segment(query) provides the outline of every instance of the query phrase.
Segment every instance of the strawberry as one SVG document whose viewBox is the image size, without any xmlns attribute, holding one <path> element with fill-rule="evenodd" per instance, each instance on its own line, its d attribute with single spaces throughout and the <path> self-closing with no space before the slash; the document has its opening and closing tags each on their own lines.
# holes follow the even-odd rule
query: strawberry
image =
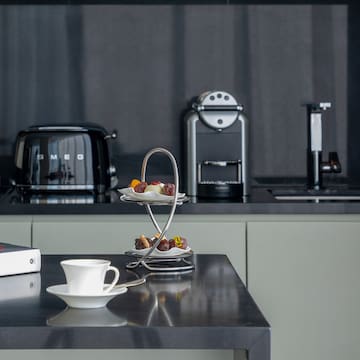
<svg viewBox="0 0 360 360">
<path fill-rule="evenodd" d="M 153 185 L 157 185 L 161 184 L 161 181 L 155 180 L 153 182 L 152 180 L 150 184 Z"/>
<path fill-rule="evenodd" d="M 163 188 L 163 193 L 164 195 L 173 196 L 175 195 L 175 185 L 171 183 L 166 183 Z"/>
<path fill-rule="evenodd" d="M 145 182 L 141 182 L 139 183 L 134 187 L 134 191 L 138 193 L 143 193 L 148 184 Z"/>
</svg>

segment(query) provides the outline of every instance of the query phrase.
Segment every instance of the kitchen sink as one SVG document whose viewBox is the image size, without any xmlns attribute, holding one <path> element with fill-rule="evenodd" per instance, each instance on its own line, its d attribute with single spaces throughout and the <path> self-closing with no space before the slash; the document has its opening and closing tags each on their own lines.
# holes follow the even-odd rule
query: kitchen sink
<svg viewBox="0 0 360 360">
<path fill-rule="evenodd" d="M 328 188 L 319 190 L 305 189 L 303 188 L 299 189 L 290 188 L 286 189 L 277 189 L 269 190 L 272 194 L 277 200 L 300 201 L 314 200 L 317 201 L 360 201 L 360 189 L 350 189 L 338 188 L 340 189 Z"/>
</svg>

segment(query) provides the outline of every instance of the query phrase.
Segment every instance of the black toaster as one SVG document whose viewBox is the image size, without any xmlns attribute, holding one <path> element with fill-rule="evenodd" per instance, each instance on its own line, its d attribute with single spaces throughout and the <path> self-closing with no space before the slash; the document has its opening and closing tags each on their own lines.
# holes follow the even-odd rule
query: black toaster
<svg viewBox="0 0 360 360">
<path fill-rule="evenodd" d="M 72 191 L 93 191 L 99 193 L 103 193 L 111 187 L 111 180 L 116 174 L 115 168 L 111 165 L 110 160 L 107 139 L 116 138 L 116 131 L 109 135 L 103 127 L 96 124 L 72 124 L 68 125 L 41 125 L 33 126 L 19 132 L 16 140 L 15 155 L 15 165 L 16 169 L 15 180 L 16 187 L 23 191 L 47 192 Z"/>
</svg>

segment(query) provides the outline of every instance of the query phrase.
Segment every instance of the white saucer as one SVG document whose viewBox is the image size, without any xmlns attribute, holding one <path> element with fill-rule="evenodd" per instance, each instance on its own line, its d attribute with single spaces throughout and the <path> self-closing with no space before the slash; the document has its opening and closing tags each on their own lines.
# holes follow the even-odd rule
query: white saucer
<svg viewBox="0 0 360 360">
<path fill-rule="evenodd" d="M 127 292 L 127 288 L 123 287 L 111 290 L 109 293 L 105 293 L 90 295 L 73 294 L 69 293 L 67 284 L 63 284 L 61 285 L 56 285 L 48 287 L 46 290 L 50 293 L 57 296 L 63 300 L 69 307 L 76 308 L 86 309 L 95 308 L 100 308 L 106 306 L 107 303 L 116 296 Z"/>
</svg>

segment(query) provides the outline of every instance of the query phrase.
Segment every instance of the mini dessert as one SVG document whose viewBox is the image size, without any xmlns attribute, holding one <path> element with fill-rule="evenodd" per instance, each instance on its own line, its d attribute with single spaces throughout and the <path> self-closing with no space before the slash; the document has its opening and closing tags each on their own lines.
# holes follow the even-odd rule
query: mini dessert
<svg viewBox="0 0 360 360">
<path fill-rule="evenodd" d="M 169 249 L 176 247 L 184 250 L 188 247 L 188 243 L 186 238 L 179 236 L 175 236 L 175 237 L 169 240 Z"/>
<path fill-rule="evenodd" d="M 157 249 L 161 251 L 165 251 L 169 250 L 169 242 L 165 236 L 164 236 L 157 246 Z M 152 241 L 154 245 L 157 240 L 158 240 L 161 234 L 160 233 L 157 233 L 153 236 Z"/>
<path fill-rule="evenodd" d="M 159 244 L 158 243 L 157 249 L 161 251 L 168 251 L 169 249 L 169 241 L 166 239 L 162 239 Z"/>
<path fill-rule="evenodd" d="M 162 190 L 163 184 L 159 183 L 160 184 L 153 184 L 147 185 L 145 189 L 144 188 L 144 192 L 152 192 L 150 191 L 160 194 L 162 193 Z"/>
<path fill-rule="evenodd" d="M 158 251 L 167 251 L 174 247 L 185 250 L 188 248 L 188 242 L 186 238 L 179 236 L 174 236 L 173 238 L 169 240 L 165 237 L 162 238 L 162 239 L 157 246 Z M 151 239 L 142 234 L 139 238 L 135 239 L 135 247 L 137 250 L 148 249 L 153 246 L 154 246 L 157 240 L 159 239 L 160 233 L 156 233 Z"/>
<path fill-rule="evenodd" d="M 145 189 L 148 185 L 147 182 L 140 182 L 134 187 L 134 191 L 138 193 L 143 193 Z"/>
<path fill-rule="evenodd" d="M 149 184 L 154 185 L 162 184 L 162 182 L 157 180 L 153 180 L 155 181 L 150 181 L 152 182 Z"/>
<path fill-rule="evenodd" d="M 173 196 L 175 195 L 175 185 L 172 183 L 165 183 L 163 187 L 162 192 L 164 195 Z"/>
<path fill-rule="evenodd" d="M 150 238 L 144 237 L 146 236 L 142 234 L 139 238 L 135 239 L 135 248 L 138 250 L 149 248 L 152 246 L 152 242 Z"/>
<path fill-rule="evenodd" d="M 149 184 L 147 182 L 138 180 L 139 179 L 132 179 L 131 183 L 130 181 L 129 187 L 133 188 L 135 192 L 140 193 L 149 192 L 153 192 L 169 196 L 174 196 L 175 194 L 175 185 L 172 183 L 165 183 L 165 184 L 160 181 L 157 180 L 153 181 Z"/>
<path fill-rule="evenodd" d="M 137 179 L 132 179 L 132 180 L 129 185 L 128 187 L 130 187 L 134 189 L 136 185 L 139 185 L 137 184 L 141 183 L 141 181 Z"/>
</svg>

